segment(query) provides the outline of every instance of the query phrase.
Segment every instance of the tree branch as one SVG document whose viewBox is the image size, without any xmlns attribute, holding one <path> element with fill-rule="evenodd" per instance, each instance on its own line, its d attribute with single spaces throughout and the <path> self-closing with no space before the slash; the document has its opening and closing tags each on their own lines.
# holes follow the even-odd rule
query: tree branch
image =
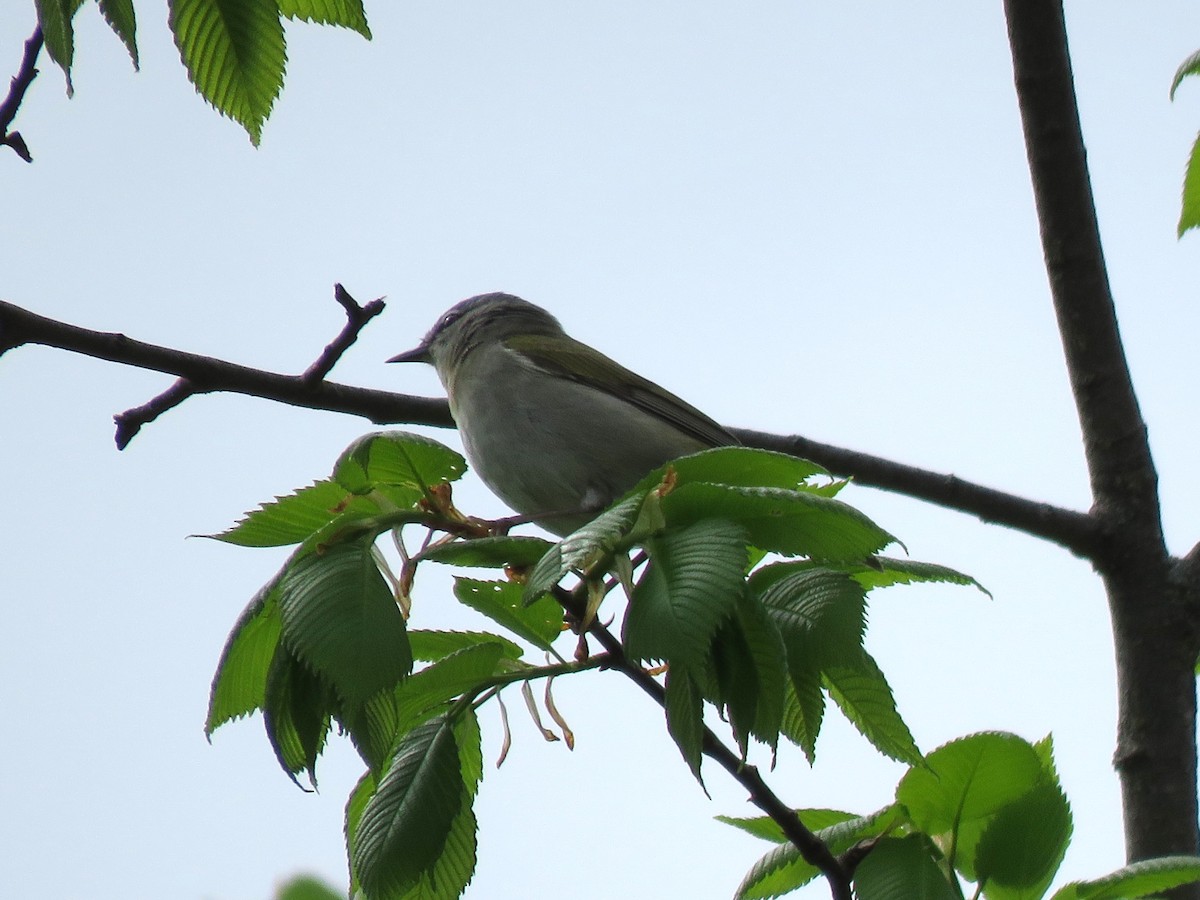
<svg viewBox="0 0 1200 900">
<path fill-rule="evenodd" d="M 1178 576 L 1181 580 L 1186 582 L 1200 579 L 1200 542 L 1191 549 L 1187 555 L 1177 562 L 1176 568 Z"/>
<path fill-rule="evenodd" d="M 326 381 L 306 382 L 304 377 L 278 374 L 133 340 L 121 334 L 92 331 L 44 317 L 0 300 L 0 353 L 24 344 L 42 344 L 122 364 L 164 372 L 185 379 L 193 393 L 229 391 L 293 405 L 361 416 L 377 424 L 419 424 L 440 427 L 454 427 L 445 400 L 366 389 Z M 957 478 L 799 437 L 786 436 L 733 428 L 733 433 L 747 445 L 811 458 L 838 474 L 857 478 L 861 483 L 914 497 L 1061 544 L 1079 555 L 1091 556 L 1100 537 L 1096 524 L 1085 514 L 1022 498 Z M 178 384 L 155 401 L 121 415 L 152 421 L 155 403 L 172 401 L 171 393 L 185 390 Z"/>
<path fill-rule="evenodd" d="M 0 354 L 24 344 L 37 344 L 54 347 L 117 363 L 163 372 L 188 379 L 195 393 L 226 391 L 254 396 L 296 406 L 362 416 L 377 424 L 406 423 L 454 427 L 445 400 L 400 394 L 351 386 L 325 381 L 309 384 L 300 376 L 279 374 L 130 339 L 123 334 L 92 331 L 37 315 L 12 304 L 0 301 Z"/>
<path fill-rule="evenodd" d="M 309 385 L 322 381 L 341 357 L 355 342 L 359 333 L 371 319 L 383 312 L 385 305 L 381 297 L 361 307 L 339 282 L 334 285 L 335 300 L 345 309 L 348 321 L 340 334 L 325 349 L 319 358 L 302 374 L 301 379 Z"/>
<path fill-rule="evenodd" d="M 1155 531 L 1162 546 L 1156 476 L 1147 436 L 1124 353 L 1105 264 L 1077 106 L 1061 0 L 1005 0 L 1016 85 L 1042 239 L 1046 267 L 1072 389 L 1081 426 L 1094 501 L 1101 516 Z"/>
<path fill-rule="evenodd" d="M 1173 561 L 1170 576 L 1171 583 L 1182 594 L 1182 602 L 1190 607 L 1193 615 L 1200 614 L 1200 544 L 1196 544 L 1184 557 Z M 1196 646 L 1196 651 L 1200 654 L 1200 646 Z"/>
<path fill-rule="evenodd" d="M 24 140 L 19 132 L 8 130 L 19 110 L 28 89 L 37 75 L 36 60 L 43 45 L 43 35 L 39 25 L 25 43 L 22 61 L 17 73 L 11 78 L 9 93 L 0 107 L 0 144 L 9 145 L 25 162 L 32 162 L 32 157 Z"/>
<path fill-rule="evenodd" d="M 341 284 L 335 284 L 335 299 L 345 309 L 348 320 L 341 333 L 327 346 L 319 357 L 299 378 L 303 385 L 310 388 L 320 383 L 344 353 L 356 340 L 359 333 L 368 322 L 383 311 L 385 305 L 380 298 L 361 307 Z M 181 377 L 170 388 L 147 403 L 118 414 L 114 418 L 117 427 L 115 438 L 118 449 L 123 450 L 144 425 L 152 421 L 165 412 L 177 406 L 198 391 L 196 384 L 188 377 Z"/>
<path fill-rule="evenodd" d="M 911 496 L 944 507 L 976 516 L 984 521 L 1009 527 L 1063 546 L 1078 556 L 1089 558 L 1096 552 L 1101 535 L 1097 522 L 1087 514 L 1024 498 L 961 479 L 954 475 L 933 472 L 863 453 L 817 442 L 800 436 L 783 436 L 734 428 L 732 433 L 749 446 L 778 451 L 813 460 L 838 475 L 852 476 L 857 483 Z"/>
<path fill-rule="evenodd" d="M 113 416 L 116 427 L 115 442 L 118 450 L 124 450 L 140 430 L 142 426 L 151 422 L 167 411 L 179 405 L 197 392 L 188 378 L 180 378 L 169 388 L 146 403 Z"/>
<path fill-rule="evenodd" d="M 794 810 L 782 801 L 768 786 L 755 766 L 746 763 L 723 743 L 709 727 L 703 724 L 702 753 L 717 763 L 747 790 L 752 803 L 778 824 L 805 861 L 819 869 L 829 882 L 833 900 L 852 900 L 851 877 L 846 867 L 813 832 L 806 827 Z M 610 667 L 619 671 L 654 699 L 657 704 L 665 709 L 666 701 L 664 687 L 642 668 L 627 657 L 620 640 L 602 623 L 593 617 L 587 630 L 608 653 Z M 560 587 L 555 589 L 554 596 L 577 621 L 584 621 L 586 601 Z"/>
</svg>

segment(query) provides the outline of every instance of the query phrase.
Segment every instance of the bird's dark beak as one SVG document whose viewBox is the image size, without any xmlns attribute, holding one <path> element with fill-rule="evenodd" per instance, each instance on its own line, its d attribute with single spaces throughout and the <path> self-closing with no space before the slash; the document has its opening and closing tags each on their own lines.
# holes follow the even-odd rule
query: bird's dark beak
<svg viewBox="0 0 1200 900">
<path fill-rule="evenodd" d="M 432 363 L 428 346 L 424 344 L 417 347 L 399 354 L 386 360 L 387 363 L 402 363 L 413 362 Z"/>
</svg>

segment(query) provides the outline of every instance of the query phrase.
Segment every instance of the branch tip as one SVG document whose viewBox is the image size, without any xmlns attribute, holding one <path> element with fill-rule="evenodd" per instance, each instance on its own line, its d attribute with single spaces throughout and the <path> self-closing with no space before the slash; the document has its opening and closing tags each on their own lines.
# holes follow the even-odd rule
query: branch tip
<svg viewBox="0 0 1200 900">
<path fill-rule="evenodd" d="M 9 93 L 0 107 L 0 143 L 9 146 L 27 163 L 32 163 L 32 158 L 27 145 L 19 132 L 8 130 L 19 110 L 27 91 L 37 75 L 36 60 L 44 43 L 42 29 L 38 26 L 24 45 L 24 51 L 21 64 L 17 72 L 11 79 Z"/>
<path fill-rule="evenodd" d="M 355 342 L 359 334 L 369 321 L 383 312 L 385 306 L 382 297 L 361 306 L 339 282 L 334 284 L 334 299 L 346 312 L 347 322 L 342 330 L 300 377 L 303 384 L 310 385 L 318 383 L 324 379 L 344 354 Z"/>
<path fill-rule="evenodd" d="M 114 438 L 118 450 L 124 450 L 145 424 L 153 421 L 163 413 L 179 405 L 197 391 L 194 386 L 187 378 L 180 378 L 169 388 L 145 404 L 127 410 L 114 416 L 116 427 Z"/>
</svg>

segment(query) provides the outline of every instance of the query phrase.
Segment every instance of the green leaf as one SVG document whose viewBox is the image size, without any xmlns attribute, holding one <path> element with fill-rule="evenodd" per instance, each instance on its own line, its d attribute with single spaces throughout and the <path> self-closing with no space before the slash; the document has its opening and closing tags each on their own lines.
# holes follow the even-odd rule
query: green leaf
<svg viewBox="0 0 1200 900">
<path fill-rule="evenodd" d="M 758 598 L 740 592 L 734 621 L 753 663 L 756 700 L 755 715 L 751 729 L 753 735 L 773 749 L 777 746 L 785 708 L 785 691 L 788 681 L 785 647 L 780 633 Z"/>
<path fill-rule="evenodd" d="M 973 880 L 975 850 L 987 821 L 1001 809 L 1030 791 L 1042 776 L 1043 768 L 1037 751 L 1027 742 L 1016 735 L 1000 732 L 988 732 L 969 736 L 947 743 L 927 756 L 923 767 L 912 767 L 900 781 L 896 793 L 896 800 L 905 807 L 915 827 L 932 836 L 946 836 L 948 840 L 939 840 L 953 864 Z"/>
<path fill-rule="evenodd" d="M 414 498 L 422 496 L 433 486 L 458 480 L 466 470 L 466 463 L 462 455 L 434 439 L 402 431 L 387 431 L 363 435 L 344 450 L 334 466 L 333 479 L 352 493 L 365 493 L 380 486 L 391 486 L 407 488 L 414 492 Z"/>
<path fill-rule="evenodd" d="M 357 32 L 369 40 L 372 36 L 361 0 L 279 0 L 279 7 L 282 14 L 286 17 L 320 24 L 344 27 Z"/>
<path fill-rule="evenodd" d="M 782 733 L 803 749 L 811 764 L 815 758 L 815 745 L 824 714 L 825 703 L 822 688 L 831 685 L 821 674 L 837 666 L 840 678 L 852 692 L 843 708 L 849 716 L 857 704 L 872 701 L 868 707 L 855 713 L 867 713 L 877 708 L 875 692 L 862 696 L 857 691 L 880 685 L 850 678 L 846 670 L 864 666 L 862 644 L 866 624 L 865 589 L 846 573 L 808 564 L 779 564 L 759 570 L 750 578 L 751 591 L 757 591 L 768 616 L 777 627 L 784 643 L 791 690 L 785 693 Z M 907 730 L 897 729 L 889 717 L 887 729 L 879 722 L 879 738 L 899 739 Z M 906 745 L 901 739 L 892 750 L 903 750 Z M 872 720 L 859 720 L 869 725 Z"/>
<path fill-rule="evenodd" d="M 711 659 L 712 673 L 715 678 L 716 701 L 729 725 L 743 761 L 747 759 L 750 736 L 757 717 L 759 696 L 754 660 L 741 632 L 727 621 L 722 625 L 712 643 Z"/>
<path fill-rule="evenodd" d="M 125 45 L 131 57 L 135 70 L 139 68 L 138 48 L 136 42 L 136 17 L 132 0 L 97 0 L 100 10 L 110 27 Z"/>
<path fill-rule="evenodd" d="M 544 597 L 530 605 L 524 605 L 521 585 L 508 581 L 487 581 L 456 576 L 453 592 L 459 601 L 485 615 L 504 627 L 543 650 L 550 650 L 552 642 L 563 632 L 563 608 L 550 597 Z"/>
<path fill-rule="evenodd" d="M 388 760 L 394 747 L 399 728 L 397 700 L 391 691 L 382 691 L 363 703 L 349 706 L 342 705 L 334 711 L 342 731 L 348 733 L 360 755 L 373 772 L 379 772 Z"/>
<path fill-rule="evenodd" d="M 788 653 L 789 665 L 809 663 L 820 668 L 832 661 L 852 659 L 862 645 L 866 625 L 864 588 L 848 575 L 822 568 L 806 567 L 787 571 L 785 575 L 768 584 L 759 596 L 769 616 L 779 629 Z M 760 582 L 752 577 L 750 584 L 752 591 Z"/>
<path fill-rule="evenodd" d="M 83 0 L 35 0 L 38 22 L 43 34 L 45 48 L 52 61 L 61 67 L 66 78 L 68 97 L 73 93 L 71 74 L 74 46 L 73 17 Z"/>
<path fill-rule="evenodd" d="M 205 733 L 209 737 L 223 724 L 262 708 L 265 698 L 268 673 L 278 645 L 282 624 L 278 601 L 278 577 L 263 587 L 246 607 L 229 635 L 212 681 Z"/>
<path fill-rule="evenodd" d="M 551 542 L 538 537 L 522 536 L 497 536 L 458 541 L 434 547 L 421 553 L 419 558 L 446 564 L 473 567 L 500 568 L 508 566 L 519 567 L 529 567 L 534 565 L 546 555 L 555 545 Z"/>
<path fill-rule="evenodd" d="M 722 623 L 712 643 L 712 667 L 717 681 L 717 695 L 743 756 L 747 754 L 749 737 L 753 735 L 774 749 L 777 745 L 784 708 L 784 691 L 787 680 L 784 645 L 778 631 L 757 599 L 748 597 L 742 592 L 738 597 L 734 616 Z"/>
<path fill-rule="evenodd" d="M 668 730 L 692 773 L 703 788 L 701 772 L 703 737 L 703 704 L 698 687 L 683 666 L 669 668 L 666 679 L 664 708 L 666 713 Z"/>
<path fill-rule="evenodd" d="M 1050 900 L 1123 900 L 1148 896 L 1182 885 L 1200 881 L 1200 856 L 1170 856 L 1135 862 L 1098 879 L 1070 883 L 1057 891 Z"/>
<path fill-rule="evenodd" d="M 1182 194 L 1181 213 L 1176 232 L 1180 238 L 1188 230 L 1200 225 L 1200 136 L 1192 145 L 1186 170 Z M 1200 74 L 1200 50 L 1184 60 L 1174 75 L 1170 89 L 1170 97 L 1173 101 L 1177 89 L 1185 78 L 1192 75 Z"/>
<path fill-rule="evenodd" d="M 761 839 L 780 844 L 787 843 L 789 840 L 777 822 L 768 816 L 742 817 L 732 817 L 719 815 L 714 817 L 716 820 L 732 826 Z M 839 823 L 859 819 L 855 814 L 837 810 L 821 808 L 796 810 L 803 824 L 813 832 Z"/>
<path fill-rule="evenodd" d="M 1017 735 L 1003 732 L 984 732 L 957 739 L 938 748 L 926 757 L 924 766 L 911 768 L 898 784 L 896 798 L 907 810 L 915 826 L 928 834 L 943 834 L 962 822 L 992 815 L 1030 790 L 1041 776 L 1042 764 L 1033 746 Z"/>
<path fill-rule="evenodd" d="M 788 664 L 790 680 L 785 691 L 784 715 L 781 724 L 781 733 L 802 749 L 811 766 L 815 761 L 815 744 L 824 716 L 825 701 L 819 669 L 814 665 L 807 665 L 800 661 L 794 661 L 789 655 Z"/>
<path fill-rule="evenodd" d="M 747 557 L 745 531 L 735 524 L 718 519 L 700 521 L 684 528 L 670 530 L 646 543 L 651 561 L 635 587 L 625 620 L 623 639 L 629 656 L 642 660 L 666 660 L 698 671 L 706 665 L 711 641 L 721 623 L 733 613 L 743 584 L 743 573 Z"/>
<path fill-rule="evenodd" d="M 1033 745 L 1043 769 L 1043 777 L 1051 779 L 1056 785 L 1060 783 L 1054 759 L 1054 746 L 1052 733 L 1035 743 Z"/>
<path fill-rule="evenodd" d="M 517 660 L 524 654 L 521 647 L 504 637 L 486 632 L 472 632 L 421 630 L 409 630 L 408 635 L 414 659 L 424 661 L 437 661 L 459 650 L 482 644 L 495 644 L 501 647 L 502 655 L 509 659 Z"/>
<path fill-rule="evenodd" d="M 243 126 L 256 146 L 260 140 L 263 126 L 282 87 L 286 60 L 284 33 L 276 0 L 169 0 L 169 23 L 183 62 L 196 89 L 211 105 Z"/>
<path fill-rule="evenodd" d="M 831 697 L 860 732 L 883 754 L 898 761 L 914 765 L 921 764 L 922 757 L 909 729 L 898 713 L 890 687 L 875 661 L 865 650 L 859 649 L 854 656 L 824 667 L 824 675 Z"/>
<path fill-rule="evenodd" d="M 925 835 L 912 835 L 902 838 L 883 838 L 856 868 L 854 879 L 855 896 L 860 900 L 958 900 L 962 896 L 953 889 L 934 857 L 935 852 Z"/>
<path fill-rule="evenodd" d="M 280 764 L 293 780 L 300 771 L 307 771 L 311 785 L 316 785 L 316 760 L 324 746 L 329 730 L 335 702 L 331 688 L 281 644 L 277 649 L 269 671 L 263 707 L 264 723 L 268 738 Z"/>
<path fill-rule="evenodd" d="M 457 900 L 471 879 L 475 868 L 477 845 L 477 823 L 470 803 L 464 800 L 451 825 L 441 852 L 430 869 L 426 870 L 410 888 L 392 896 L 410 900 Z M 468 710 L 455 720 L 453 730 L 459 753 L 460 768 L 463 776 L 465 797 L 473 797 L 482 773 L 483 764 L 478 722 L 474 713 Z M 347 845 L 353 858 L 353 848 L 362 812 L 374 791 L 374 781 L 368 773 L 355 789 L 347 806 Z M 361 896 L 355 892 L 361 887 L 352 875 L 351 896 Z"/>
<path fill-rule="evenodd" d="M 796 846 L 789 841 L 780 844 L 758 860 L 745 877 L 735 893 L 736 900 L 754 900 L 779 896 L 797 889 L 817 877 L 821 872 L 801 857 Z M 862 840 L 878 836 L 893 828 L 897 814 L 895 807 L 889 806 L 869 816 L 839 819 L 828 825 L 821 824 L 829 820 L 828 810 L 798 810 L 801 821 L 821 839 L 834 855 L 842 853 Z"/>
<path fill-rule="evenodd" d="M 794 844 L 788 842 L 779 845 L 759 858 L 746 874 L 734 894 L 735 900 L 756 900 L 778 897 L 804 886 L 821 874 L 817 867 L 805 861 Z"/>
<path fill-rule="evenodd" d="M 375 792 L 365 803 L 351 845 L 351 861 L 358 881 L 369 897 L 401 896 L 433 868 L 443 853 L 453 826 L 466 797 L 452 724 L 443 717 L 422 725 L 402 738 L 391 765 L 381 779 Z"/>
<path fill-rule="evenodd" d="M 442 851 L 432 866 L 420 876 L 416 884 L 398 896 L 399 900 L 457 900 L 470 882 L 475 870 L 477 851 L 477 821 L 471 804 L 464 802 L 451 824 Z"/>
<path fill-rule="evenodd" d="M 1183 61 L 1175 73 L 1173 77 L 1169 93 L 1169 98 L 1173 101 L 1176 91 L 1186 76 L 1200 74 L 1200 49 Z"/>
<path fill-rule="evenodd" d="M 432 710 L 489 680 L 497 673 L 497 666 L 502 657 L 502 648 L 497 643 L 481 644 L 458 651 L 412 675 L 395 690 L 398 720 L 401 730 L 409 730 L 419 723 Z"/>
<path fill-rule="evenodd" d="M 322 554 L 314 553 L 300 558 L 286 568 L 280 580 L 280 603 L 283 616 L 282 640 L 304 661 L 327 680 L 343 700 L 352 705 L 364 703 L 374 695 L 399 683 L 411 671 L 412 659 L 403 618 L 389 588 L 372 557 L 370 541 L 336 544 Z"/>
<path fill-rule="evenodd" d="M 358 833 L 363 813 L 369 800 L 374 796 L 377 784 L 375 775 L 369 770 L 359 780 L 348 796 L 345 812 L 344 832 L 349 860 L 353 860 Z M 353 898 L 359 897 L 361 888 L 353 864 L 350 865 L 350 885 L 349 896 Z"/>
<path fill-rule="evenodd" d="M 1029 792 L 1001 809 L 985 828 L 975 851 L 974 866 L 979 881 L 985 883 L 985 893 L 989 900 L 1040 900 L 1045 894 L 1065 855 L 1072 831 L 1071 811 L 1066 798 L 1057 783 L 1044 776 Z"/>
<path fill-rule="evenodd" d="M 1182 237 L 1185 232 L 1200 225 L 1200 136 L 1198 136 L 1191 149 L 1186 169 L 1182 192 L 1180 217 L 1177 227 L 1177 236 Z"/>
<path fill-rule="evenodd" d="M 803 859 L 794 844 L 789 842 L 780 845 L 760 857 L 743 878 L 734 895 L 737 900 L 755 900 L 778 897 L 795 890 L 810 882 L 820 874 L 820 870 Z"/>
<path fill-rule="evenodd" d="M 343 486 L 331 481 L 325 480 L 316 482 L 291 494 L 278 497 L 245 514 L 234 526 L 221 533 L 203 536 L 246 547 L 267 547 L 299 544 L 340 516 L 347 513 L 365 516 L 378 515 L 380 508 L 370 500 L 350 494 Z"/>
<path fill-rule="evenodd" d="M 676 487 L 698 482 L 750 487 L 775 487 L 793 490 L 811 490 L 808 480 L 814 477 L 831 478 L 829 470 L 811 461 L 782 453 L 746 447 L 733 446 L 710 449 L 675 460 L 647 475 L 639 484 L 634 492 L 645 492 L 657 487 L 663 480 L 668 467 L 674 471 Z"/>
<path fill-rule="evenodd" d="M 974 587 L 991 597 L 991 593 L 972 577 L 947 567 L 925 562 L 877 556 L 872 559 L 872 565 L 856 564 L 845 564 L 831 567 L 848 573 L 869 592 L 876 588 L 902 584 L 927 583 L 947 583 Z"/>
<path fill-rule="evenodd" d="M 553 588 L 571 571 L 584 571 L 621 548 L 637 519 L 644 497 L 641 493 L 627 497 L 553 546 L 534 567 L 528 578 L 523 594 L 525 604 L 533 603 Z"/>
<path fill-rule="evenodd" d="M 302 874 L 291 879 L 279 888 L 275 895 L 274 900 L 344 900 L 345 896 L 341 891 L 336 891 L 315 877 Z"/>
<path fill-rule="evenodd" d="M 749 532 L 749 540 L 755 547 L 788 555 L 802 555 L 819 559 L 854 561 L 863 560 L 896 540 L 861 512 L 839 501 L 807 492 L 767 487 L 751 487 L 694 483 L 681 486 L 663 498 L 663 508 L 669 525 L 684 525 L 707 518 L 723 518 L 743 526 Z"/>
</svg>

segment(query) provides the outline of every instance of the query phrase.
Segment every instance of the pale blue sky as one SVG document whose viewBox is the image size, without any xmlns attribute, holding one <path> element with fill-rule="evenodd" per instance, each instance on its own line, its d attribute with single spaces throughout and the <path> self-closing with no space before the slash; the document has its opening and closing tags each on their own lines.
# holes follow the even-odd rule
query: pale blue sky
<svg viewBox="0 0 1200 900">
<path fill-rule="evenodd" d="M 733 425 L 804 434 L 1076 508 L 1087 506 L 1086 477 L 1045 284 L 999 3 L 869 4 L 666 2 L 414 2 L 369 5 L 375 41 L 318 27 L 289 26 L 290 74 L 259 151 L 192 92 L 165 27 L 165 3 L 139 2 L 142 73 L 90 8 L 79 19 L 74 100 L 47 61 L 18 121 L 37 162 L 1 155 L 0 297 L 55 318 L 278 371 L 301 372 L 342 325 L 331 287 L 338 280 L 363 301 L 386 293 L 390 306 L 333 373 L 336 381 L 435 394 L 433 372 L 383 366 L 458 298 L 505 289 L 552 309 L 571 332 Z M 223 727 L 209 747 L 201 734 L 210 675 L 237 613 L 282 557 L 185 537 L 224 528 L 246 508 L 326 474 L 338 452 L 370 423 L 230 396 L 196 397 L 147 428 L 123 454 L 113 450 L 111 416 L 165 389 L 171 379 L 42 348 L 25 348 L 0 358 L 0 466 L 7 474 L 0 594 L 5 650 L 0 655 L 0 896 L 265 900 L 278 880 L 300 869 L 343 882 L 342 803 L 362 766 L 344 740 L 323 758 L 320 795 L 301 794 L 278 769 L 257 719 Z M 853 487 L 844 495 L 905 541 L 911 554 L 973 573 L 995 596 L 942 587 L 901 587 L 874 597 L 869 640 L 923 749 L 983 728 L 1054 737 L 1077 832 L 1059 880 L 1099 875 L 1121 864 L 1111 647 L 1101 586 L 1085 564 L 1038 541 L 900 498 Z M 583 900 L 631 890 L 644 897 L 727 897 L 766 846 L 712 821 L 713 814 L 750 814 L 742 794 L 714 767 L 701 793 L 662 728 L 661 713 L 616 675 L 559 682 L 558 703 L 579 738 L 575 752 L 544 744 L 514 708 L 515 745 L 503 769 L 487 772 L 479 799 L 481 862 L 469 897 L 505 900 L 566 891 Z M 1200 121 L 1200 83 L 1166 100 L 1174 67 L 1200 45 L 1200 14 L 1192 2 L 1069 4 L 1068 11 L 1083 118 L 1114 291 L 1161 478 L 1168 537 L 1176 553 L 1196 542 L 1200 487 L 1195 468 L 1199 243 L 1173 236 L 1183 163 Z M 811 771 L 797 752 L 784 752 L 770 782 L 790 804 L 868 811 L 887 803 L 900 772 L 832 715 Z M 6 84 L 33 23 L 32 3 L 6 2 L 0 14 L 0 74 Z M 481 627 L 474 615 L 454 608 L 438 575 L 422 584 L 417 615 L 423 625 Z M 483 515 L 503 510 L 476 481 L 456 496 Z M 484 714 L 485 755 L 497 755 L 499 722 Z"/>
</svg>

